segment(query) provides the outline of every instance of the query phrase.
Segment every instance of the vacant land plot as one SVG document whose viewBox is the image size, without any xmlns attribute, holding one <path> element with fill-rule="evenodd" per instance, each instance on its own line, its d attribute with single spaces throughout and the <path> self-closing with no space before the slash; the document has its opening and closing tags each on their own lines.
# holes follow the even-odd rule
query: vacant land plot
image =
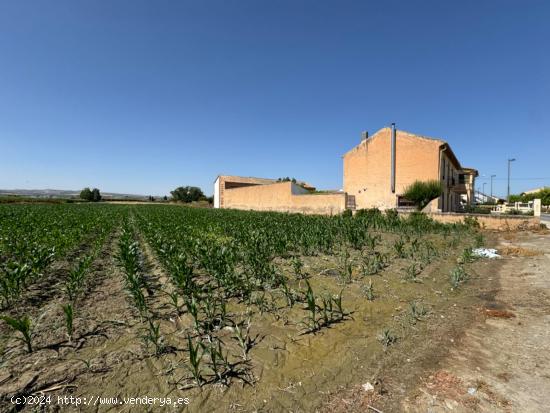
<svg viewBox="0 0 550 413">
<path fill-rule="evenodd" d="M 154 404 L 137 406 L 127 398 L 158 397 L 166 403 L 178 401 L 192 411 L 313 411 L 325 408 L 345 411 L 345 400 L 336 396 L 343 390 L 368 381 L 376 390 L 362 395 L 361 403 L 374 405 L 391 383 L 385 379 L 389 371 L 413 382 L 422 368 L 446 354 L 447 343 L 473 318 L 469 310 L 480 300 L 473 292 L 489 284 L 492 268 L 474 260 L 472 249 L 485 241 L 474 225 L 442 225 L 416 214 L 404 219 L 391 212 L 366 211 L 353 217 L 328 217 L 138 205 L 0 205 L 0 295 L 3 319 L 0 323 L 0 392 L 2 411 L 14 411 L 13 396 L 44 396 L 45 410 L 59 409 L 58 396 L 79 397 L 80 404 L 61 408 L 89 411 L 181 411 L 181 406 Z M 33 411 L 36 406 L 20 405 L 17 409 Z"/>
</svg>

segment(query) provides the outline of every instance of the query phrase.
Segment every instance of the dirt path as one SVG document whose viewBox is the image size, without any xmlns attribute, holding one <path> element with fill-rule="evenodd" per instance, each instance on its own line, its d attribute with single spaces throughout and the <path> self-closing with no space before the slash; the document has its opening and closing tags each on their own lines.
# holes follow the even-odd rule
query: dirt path
<svg viewBox="0 0 550 413">
<path fill-rule="evenodd" d="M 415 412 L 468 412 L 472 411 L 487 412 L 547 412 L 550 405 L 550 235 L 525 233 L 509 241 L 502 240 L 497 248 L 509 252 L 503 259 L 500 271 L 500 287 L 494 297 L 488 298 L 482 311 L 486 313 L 486 318 L 466 331 L 465 336 L 441 363 L 439 369 L 431 374 L 411 397 L 405 400 L 400 410 Z"/>
</svg>

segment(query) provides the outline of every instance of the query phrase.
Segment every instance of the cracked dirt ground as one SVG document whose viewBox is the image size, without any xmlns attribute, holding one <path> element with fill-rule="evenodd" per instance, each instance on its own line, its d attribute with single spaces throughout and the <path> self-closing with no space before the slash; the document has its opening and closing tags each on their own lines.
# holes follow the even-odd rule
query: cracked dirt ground
<svg viewBox="0 0 550 413">
<path fill-rule="evenodd" d="M 500 285 L 494 296 L 487 300 L 484 307 L 479 310 L 487 314 L 483 320 L 474 324 L 467 330 L 459 345 L 450 350 L 449 354 L 418 388 L 415 392 L 404 400 L 399 410 L 414 412 L 420 411 L 425 412 L 547 412 L 550 407 L 550 235 L 541 233 L 522 233 L 501 240 L 497 247 L 507 253 L 503 258 L 498 273 Z"/>
</svg>

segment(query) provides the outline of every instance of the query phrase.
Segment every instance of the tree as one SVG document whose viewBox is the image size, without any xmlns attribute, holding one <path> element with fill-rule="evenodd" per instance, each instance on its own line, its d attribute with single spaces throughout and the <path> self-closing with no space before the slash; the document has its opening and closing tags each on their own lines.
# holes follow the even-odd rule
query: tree
<svg viewBox="0 0 550 413">
<path fill-rule="evenodd" d="M 80 198 L 87 201 L 91 201 L 92 197 L 92 191 L 89 189 L 91 188 L 85 187 L 80 193 Z"/>
<path fill-rule="evenodd" d="M 92 191 L 92 197 L 91 201 L 93 202 L 97 202 L 101 201 L 102 197 L 98 188 L 94 188 Z"/>
<path fill-rule="evenodd" d="M 87 187 L 82 190 L 80 194 L 80 198 L 87 201 L 96 202 L 100 201 L 102 198 L 100 192 L 98 188 L 94 188 L 93 190 L 89 190 L 91 189 Z"/>
<path fill-rule="evenodd" d="M 535 199 L 541 199 L 542 205 L 550 205 L 550 188 L 544 188 L 534 193 L 515 195 L 510 195 L 510 199 L 509 202 L 527 202 L 531 201 Z"/>
<path fill-rule="evenodd" d="M 172 191 L 171 190 L 171 194 L 174 200 L 178 201 L 182 201 L 187 203 L 199 200 L 205 198 L 204 194 L 200 188 L 192 186 L 187 186 L 185 187 L 179 187 Z"/>
<path fill-rule="evenodd" d="M 416 181 L 404 190 L 403 197 L 410 201 L 414 203 L 419 211 L 423 209 L 434 199 L 438 198 L 442 194 L 443 190 L 441 182 L 437 180 L 432 180 L 428 181 Z"/>
</svg>

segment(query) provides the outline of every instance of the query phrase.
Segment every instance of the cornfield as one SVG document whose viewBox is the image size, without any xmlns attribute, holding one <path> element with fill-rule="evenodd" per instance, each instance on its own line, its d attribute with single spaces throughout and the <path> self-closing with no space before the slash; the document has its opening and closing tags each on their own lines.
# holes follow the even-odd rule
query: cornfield
<svg viewBox="0 0 550 413">
<path fill-rule="evenodd" d="M 419 306 L 416 297 L 435 287 L 444 288 L 451 296 L 465 293 L 456 287 L 467 280 L 453 268 L 450 283 L 448 275 L 459 257 L 462 267 L 474 265 L 470 254 L 478 230 L 464 224 L 442 225 L 419 213 L 402 219 L 393 210 L 385 214 L 376 210 L 362 211 L 354 216 L 309 216 L 294 214 L 197 209 L 162 205 L 0 205 L 0 306 L 2 317 L 2 363 L 13 377 L 61 362 L 70 364 L 65 380 L 79 381 L 78 393 L 97 387 L 96 374 L 109 391 L 109 374 L 113 374 L 112 383 L 120 379 L 113 371 L 123 369 L 126 375 L 139 374 L 130 367 L 147 359 L 156 370 L 150 374 L 167 390 L 208 398 L 200 389 L 217 384 L 233 392 L 235 400 L 265 393 L 264 380 L 272 385 L 283 376 L 261 373 L 265 363 L 275 372 L 283 359 L 289 367 L 301 365 L 291 359 L 295 354 L 303 361 L 300 347 L 326 349 L 339 331 L 365 331 L 364 335 L 384 357 L 407 336 L 407 328 L 418 328 L 429 321 L 431 313 Z M 396 300 L 410 300 L 413 323 L 396 324 L 389 310 Z M 24 362 L 30 353 L 41 356 L 34 365 Z M 372 314 L 377 308 L 380 315 L 376 321 Z M 32 394 L 32 387 L 20 390 Z"/>
</svg>

